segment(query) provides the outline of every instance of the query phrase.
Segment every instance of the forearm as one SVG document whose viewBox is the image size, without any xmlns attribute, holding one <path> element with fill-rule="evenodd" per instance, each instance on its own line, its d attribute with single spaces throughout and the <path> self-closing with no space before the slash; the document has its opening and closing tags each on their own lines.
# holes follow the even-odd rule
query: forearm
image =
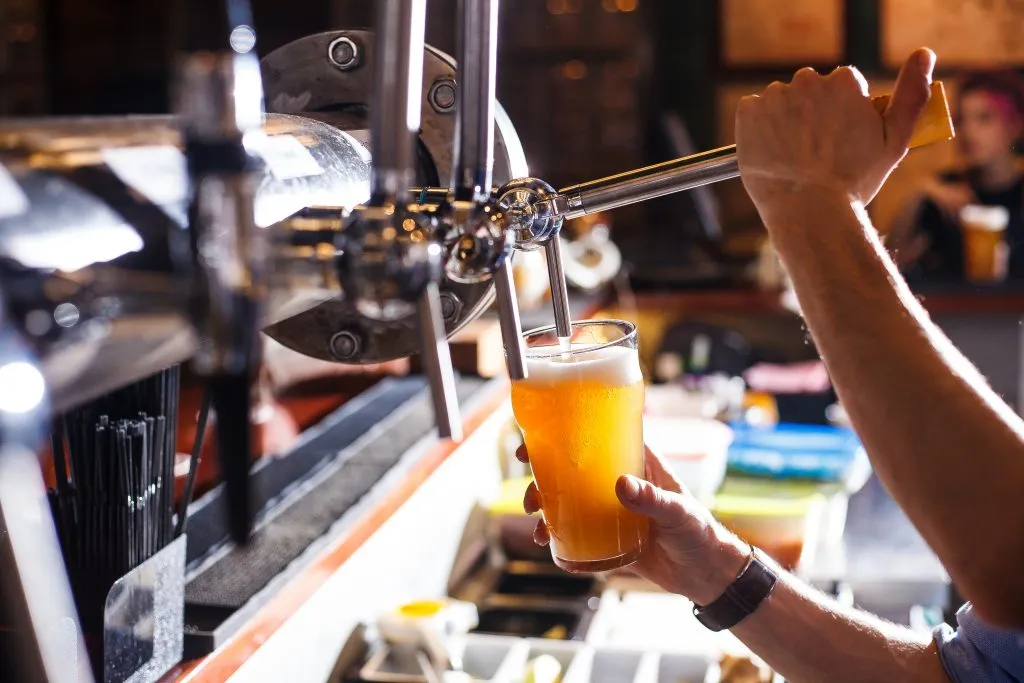
<svg viewBox="0 0 1024 683">
<path fill-rule="evenodd" d="M 776 671 L 792 683 L 827 681 L 838 683 L 873 683 L 879 681 L 948 682 L 933 642 L 909 630 L 877 620 L 864 613 L 846 609 L 788 574 L 783 574 L 772 595 L 752 614 L 731 631 Z"/>
<path fill-rule="evenodd" d="M 765 217 L 776 247 L 790 275 L 809 328 L 826 363 L 843 404 L 866 447 L 879 476 L 939 556 L 963 592 L 990 621 L 1016 626 L 1024 622 L 1024 582 L 1019 581 L 1019 568 L 1024 560 L 1024 506 L 1016 504 L 1024 474 L 1024 441 L 1020 419 L 993 393 L 977 372 L 934 325 L 899 276 L 863 210 L 839 195 L 810 192 L 796 195 L 779 210 Z M 825 215 L 830 225 L 820 224 Z"/>
<path fill-rule="evenodd" d="M 790 683 L 826 681 L 837 683 L 875 682 L 879 681 L 948 682 L 933 643 L 909 630 L 884 622 L 859 611 L 848 609 L 803 583 L 777 566 L 772 566 L 779 578 L 774 590 L 758 607 L 730 631 Z M 750 548 L 716 525 L 715 540 L 707 546 L 699 566 L 710 571 L 692 574 L 682 592 L 701 604 L 707 604 L 722 594 L 735 578 L 738 567 L 744 566 Z"/>
</svg>

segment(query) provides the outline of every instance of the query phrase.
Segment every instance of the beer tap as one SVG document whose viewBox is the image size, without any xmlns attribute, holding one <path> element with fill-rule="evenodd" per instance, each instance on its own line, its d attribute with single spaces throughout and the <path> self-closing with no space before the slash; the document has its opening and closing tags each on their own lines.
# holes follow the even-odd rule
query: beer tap
<svg viewBox="0 0 1024 683">
<path fill-rule="evenodd" d="M 259 134 L 263 113 L 262 85 L 248 0 L 187 0 L 184 9 L 184 49 L 178 66 L 176 98 L 190 186 L 187 266 L 192 273 L 191 315 L 201 341 L 194 359 L 196 371 L 208 380 L 217 421 L 218 457 L 226 493 L 230 532 L 237 543 L 245 542 L 251 530 L 253 512 L 249 487 L 251 384 L 258 362 L 260 320 L 266 295 L 266 236 L 255 222 L 256 160 L 246 148 L 247 137 Z"/>
<path fill-rule="evenodd" d="M 438 286 L 444 267 L 438 216 L 420 211 L 410 203 L 414 174 L 414 138 L 419 133 L 425 26 L 425 0 L 380 0 L 377 4 L 375 80 L 374 98 L 370 106 L 372 171 L 369 202 L 354 209 L 337 240 L 337 269 L 345 294 L 359 312 L 369 318 L 386 321 L 399 320 L 413 314 L 418 316 L 423 353 L 440 435 L 461 441 L 462 427 L 458 409 L 453 368 L 444 327 Z"/>
<path fill-rule="evenodd" d="M 496 191 L 497 201 L 502 210 L 506 229 L 515 236 L 515 247 L 523 252 L 544 248 L 551 290 L 556 331 L 558 338 L 567 339 L 572 337 L 571 316 L 560 246 L 560 231 L 565 219 L 551 210 L 552 201 L 559 196 L 552 186 L 538 178 L 522 178 L 507 183 Z"/>
<path fill-rule="evenodd" d="M 447 271 L 449 279 L 458 282 L 476 282 L 493 277 L 501 332 L 509 376 L 514 380 L 525 378 L 527 372 L 518 305 L 513 282 L 511 256 L 517 235 L 507 229 L 502 207 L 491 196 L 492 184 L 497 46 L 499 0 L 460 0 L 458 7 L 457 57 L 459 90 L 457 103 L 452 175 L 447 201 L 452 223 L 456 226 L 455 239 L 451 240 Z"/>
<path fill-rule="evenodd" d="M 448 277 L 454 281 L 471 282 L 494 277 L 499 319 L 509 375 L 512 380 L 524 379 L 527 374 L 524 343 L 512 273 L 511 249 L 527 251 L 542 247 L 546 253 L 558 336 L 571 337 L 571 320 L 558 236 L 563 220 L 533 221 L 532 205 L 554 194 L 554 189 L 539 179 L 516 180 L 492 194 L 493 141 L 499 0 L 459 0 L 458 60 L 459 94 L 457 106 L 452 180 L 448 200 L 453 222 L 458 228 L 448 262 Z"/>
</svg>

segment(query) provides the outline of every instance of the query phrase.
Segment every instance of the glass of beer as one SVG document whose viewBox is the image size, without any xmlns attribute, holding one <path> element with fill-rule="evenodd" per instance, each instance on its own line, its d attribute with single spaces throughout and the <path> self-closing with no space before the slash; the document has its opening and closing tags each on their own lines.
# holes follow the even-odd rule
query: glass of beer
<svg viewBox="0 0 1024 683">
<path fill-rule="evenodd" d="M 1005 240 L 1005 235 L 1009 220 L 1009 213 L 1005 207 L 999 206 L 967 205 L 961 210 L 960 218 L 963 234 L 964 256 L 964 270 L 966 278 L 973 282 L 998 282 L 1004 280 L 1007 274 L 1009 250 Z"/>
<path fill-rule="evenodd" d="M 570 344 L 559 339 L 554 326 L 535 330 L 525 335 L 528 378 L 512 383 L 512 403 L 515 417 L 523 433 L 540 498 L 544 520 L 550 533 L 552 557 L 557 565 L 570 572 L 600 572 L 631 565 L 639 556 L 648 535 L 647 519 L 625 509 L 615 495 L 615 482 L 624 473 L 643 478 L 645 473 L 642 422 L 645 392 L 637 351 L 636 329 L 631 323 L 615 320 L 574 322 Z"/>
</svg>

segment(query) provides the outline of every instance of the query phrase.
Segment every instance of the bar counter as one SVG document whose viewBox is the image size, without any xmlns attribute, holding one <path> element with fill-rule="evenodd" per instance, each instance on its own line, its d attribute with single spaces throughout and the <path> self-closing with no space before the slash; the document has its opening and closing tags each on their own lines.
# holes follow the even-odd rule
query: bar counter
<svg viewBox="0 0 1024 683">
<path fill-rule="evenodd" d="M 236 631 L 210 655 L 184 662 L 162 680 L 186 682 L 326 680 L 342 645 L 355 625 L 402 601 L 443 594 L 464 524 L 477 499 L 496 489 L 501 479 L 496 457 L 488 460 L 511 413 L 501 409 L 507 402 L 507 381 L 499 379 L 490 381 L 470 380 L 471 393 L 462 388 L 466 438 L 460 445 L 438 439 L 434 430 L 415 437 L 392 466 L 338 517 L 324 536 L 310 545 L 243 608 Z M 365 435 L 333 456 L 290 492 L 280 517 L 309 498 L 322 484 L 343 485 L 345 480 L 330 481 L 348 463 L 353 479 L 398 444 L 388 443 L 387 434 L 410 433 L 410 412 L 428 411 L 428 398 L 422 377 L 382 381 L 408 391 L 411 399 L 388 415 L 372 415 L 374 402 L 379 402 L 385 391 L 370 391 L 338 410 L 344 414 L 366 409 Z M 288 524 L 273 530 L 273 518 L 259 529 L 271 528 L 272 536 L 289 535 Z M 186 612 L 186 631 L 193 627 Z"/>
</svg>

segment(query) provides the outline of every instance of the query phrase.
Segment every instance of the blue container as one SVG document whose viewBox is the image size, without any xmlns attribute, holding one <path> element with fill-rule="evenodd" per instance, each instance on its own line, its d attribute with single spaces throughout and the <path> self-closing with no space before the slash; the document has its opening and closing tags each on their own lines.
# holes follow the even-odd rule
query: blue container
<svg viewBox="0 0 1024 683">
<path fill-rule="evenodd" d="M 753 476 L 851 483 L 851 478 L 860 479 L 868 460 L 860 441 L 852 430 L 838 427 L 784 423 L 767 427 L 757 427 L 744 424 L 733 424 L 734 438 L 728 453 L 728 468 L 731 473 Z"/>
</svg>

